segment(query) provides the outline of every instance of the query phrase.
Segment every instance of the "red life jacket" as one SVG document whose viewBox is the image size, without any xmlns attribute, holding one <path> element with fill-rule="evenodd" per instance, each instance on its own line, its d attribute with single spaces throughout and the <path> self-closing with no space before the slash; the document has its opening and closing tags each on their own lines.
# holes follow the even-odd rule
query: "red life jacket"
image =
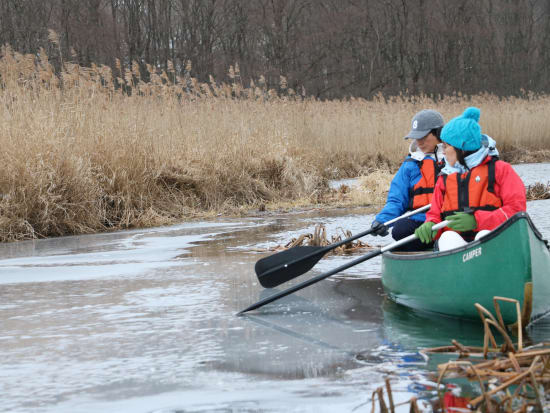
<svg viewBox="0 0 550 413">
<path fill-rule="evenodd" d="M 444 165 L 444 162 L 437 162 L 436 160 L 429 158 L 419 161 L 409 158 L 405 161 L 413 161 L 418 163 L 421 174 L 421 178 L 409 191 L 409 209 L 412 210 L 422 207 L 431 203 L 434 189 L 439 173 Z"/>
<path fill-rule="evenodd" d="M 445 190 L 441 212 L 441 218 L 442 220 L 458 211 L 495 210 L 502 206 L 502 200 L 494 193 L 495 179 L 495 164 L 498 159 L 490 158 L 486 161 L 463 174 L 455 173 L 443 176 L 445 186 Z"/>
</svg>

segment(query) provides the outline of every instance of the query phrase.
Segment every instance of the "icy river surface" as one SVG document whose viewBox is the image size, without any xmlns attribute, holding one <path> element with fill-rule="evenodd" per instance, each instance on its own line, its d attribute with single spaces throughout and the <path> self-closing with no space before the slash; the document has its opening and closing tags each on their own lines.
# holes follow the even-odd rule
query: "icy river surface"
<svg viewBox="0 0 550 413">
<path fill-rule="evenodd" d="M 418 348 L 450 344 L 453 337 L 466 344 L 481 345 L 482 332 L 478 324 L 420 315 L 385 300 L 380 281 L 380 258 L 372 259 L 239 318 L 235 313 L 273 292 L 259 287 L 253 264 L 268 252 L 257 252 L 283 243 L 301 233 L 311 232 L 317 223 L 325 223 L 329 235 L 341 228 L 357 233 L 366 229 L 373 217 L 366 209 L 347 209 L 229 219 L 223 218 L 168 227 L 14 243 L 0 246 L 0 412 L 156 412 L 335 412 L 370 411 L 370 394 L 390 376 L 396 402 L 419 396 L 431 379 L 425 360 L 418 353 Z M 544 238 L 550 238 L 550 200 L 528 202 L 528 212 Z M 550 163 L 515 166 L 527 184 L 548 181 Z M 351 257 L 327 256 L 310 272 L 315 275 L 345 263 Z M 534 341 L 550 341 L 550 326 L 542 321 L 528 332 Z M 389 243 L 392 239 L 367 237 L 363 241 L 377 245 Z"/>
</svg>

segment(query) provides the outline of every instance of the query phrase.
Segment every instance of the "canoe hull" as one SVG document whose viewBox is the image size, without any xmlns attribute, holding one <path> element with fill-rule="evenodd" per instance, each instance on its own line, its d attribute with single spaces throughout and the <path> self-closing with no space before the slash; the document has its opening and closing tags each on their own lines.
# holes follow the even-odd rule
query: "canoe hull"
<svg viewBox="0 0 550 413">
<path fill-rule="evenodd" d="M 382 280 L 385 291 L 391 299 L 400 304 L 416 309 L 439 313 L 456 317 L 473 319 L 480 318 L 474 304 L 478 303 L 491 311 L 493 310 L 493 296 L 499 296 L 517 299 L 523 307 L 525 283 L 533 283 L 533 304 L 532 319 L 542 316 L 550 312 L 550 254 L 547 243 L 536 229 L 526 213 L 519 213 L 481 240 L 472 242 L 463 247 L 443 252 L 410 255 L 387 252 L 382 256 Z M 517 319 L 515 305 L 502 302 L 501 309 L 505 323 L 513 323 Z"/>
</svg>

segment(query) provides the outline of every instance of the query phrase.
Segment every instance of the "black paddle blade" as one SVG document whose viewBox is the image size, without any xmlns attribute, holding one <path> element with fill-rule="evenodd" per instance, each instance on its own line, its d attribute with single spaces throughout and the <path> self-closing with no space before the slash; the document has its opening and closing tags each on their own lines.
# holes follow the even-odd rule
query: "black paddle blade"
<svg viewBox="0 0 550 413">
<path fill-rule="evenodd" d="M 316 276 L 293 286 L 283 291 L 274 294 L 261 300 L 258 302 L 237 313 L 238 316 L 250 311 L 257 309 L 265 305 L 295 292 L 306 287 L 324 279 L 330 276 L 353 266 L 368 260 L 383 253 L 383 249 L 378 249 L 367 254 L 330 271 Z M 388 247 L 394 248 L 393 246 L 402 245 L 403 241 L 408 242 L 417 237 L 411 234 L 411 236 L 385 247 L 386 251 L 390 249 Z M 443 222 L 447 225 L 447 220 Z M 321 250 L 320 253 L 327 252 Z"/>
<path fill-rule="evenodd" d="M 322 257 L 327 251 L 327 247 L 303 246 L 297 246 L 261 259 L 255 264 L 255 271 L 262 286 L 266 288 L 272 288 L 301 275 L 310 270 Z"/>
</svg>

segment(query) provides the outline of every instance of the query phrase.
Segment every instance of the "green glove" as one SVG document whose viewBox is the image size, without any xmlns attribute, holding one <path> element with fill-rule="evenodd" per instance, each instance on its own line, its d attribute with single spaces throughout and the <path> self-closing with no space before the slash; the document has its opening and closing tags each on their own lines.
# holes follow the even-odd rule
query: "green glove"
<svg viewBox="0 0 550 413">
<path fill-rule="evenodd" d="M 421 242 L 428 244 L 433 240 L 434 235 L 434 231 L 432 231 L 432 227 L 436 224 L 433 222 L 425 222 L 419 227 L 414 231 L 415 235 L 419 238 Z"/>
<path fill-rule="evenodd" d="M 448 227 L 456 231 L 460 232 L 464 232 L 473 230 L 477 227 L 477 223 L 474 215 L 463 212 L 456 212 L 456 213 L 446 218 L 449 222 Z"/>
</svg>

